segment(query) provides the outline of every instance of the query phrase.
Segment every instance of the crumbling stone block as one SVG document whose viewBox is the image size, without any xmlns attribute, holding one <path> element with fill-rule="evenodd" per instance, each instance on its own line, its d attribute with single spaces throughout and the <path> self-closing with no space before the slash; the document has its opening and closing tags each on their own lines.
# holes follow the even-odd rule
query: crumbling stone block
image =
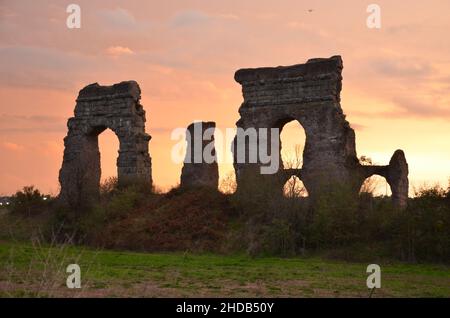
<svg viewBox="0 0 450 318">
<path fill-rule="evenodd" d="M 181 176 L 181 181 L 180 185 L 182 188 L 193 187 L 209 187 L 217 189 L 219 176 L 218 173 L 218 167 L 215 149 L 214 146 L 214 131 L 216 126 L 215 122 L 196 122 L 191 124 L 187 128 L 186 133 L 187 149 Z"/>
</svg>

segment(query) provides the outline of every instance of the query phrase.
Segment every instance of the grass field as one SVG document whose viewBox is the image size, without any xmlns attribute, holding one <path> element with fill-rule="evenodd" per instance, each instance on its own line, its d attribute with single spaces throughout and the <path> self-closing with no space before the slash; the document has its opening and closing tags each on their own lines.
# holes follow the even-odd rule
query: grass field
<svg viewBox="0 0 450 318">
<path fill-rule="evenodd" d="M 319 258 L 250 258 L 246 256 L 194 255 L 187 253 L 143 253 L 96 250 L 70 246 L 58 246 L 48 247 L 32 244 L 0 242 L 0 296 L 5 297 L 11 296 L 28 297 L 369 297 L 369 291 L 366 286 L 366 268 L 368 264 L 332 261 Z M 380 264 L 382 287 L 374 292 L 373 297 L 450 297 L 450 267 L 443 265 L 417 265 L 393 263 Z M 67 275 L 65 269 L 70 263 L 77 263 L 81 266 L 82 288 L 78 290 L 69 290 L 65 285 Z"/>
</svg>

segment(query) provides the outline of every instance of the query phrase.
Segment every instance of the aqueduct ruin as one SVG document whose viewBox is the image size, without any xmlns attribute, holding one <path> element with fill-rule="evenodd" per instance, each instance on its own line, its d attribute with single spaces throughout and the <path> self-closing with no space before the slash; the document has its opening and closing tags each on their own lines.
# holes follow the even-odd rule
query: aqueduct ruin
<svg viewBox="0 0 450 318">
<path fill-rule="evenodd" d="M 236 124 L 238 128 L 280 128 L 294 119 L 305 129 L 306 139 L 303 154 L 303 165 L 301 169 L 283 169 L 280 149 L 270 149 L 278 152 L 281 165 L 276 174 L 260 175 L 261 162 L 251 163 L 241 163 L 236 160 L 236 137 L 232 147 L 235 160 L 234 165 L 238 191 L 248 191 L 257 186 L 256 180 L 267 180 L 275 191 L 282 192 L 283 185 L 293 175 L 302 180 L 310 196 L 315 197 L 321 193 L 341 187 L 346 187 L 356 195 L 365 179 L 375 174 L 385 177 L 391 188 L 393 202 L 402 209 L 406 206 L 408 195 L 408 166 L 402 149 L 395 152 L 387 166 L 366 166 L 360 164 L 356 154 L 354 131 L 346 120 L 340 104 L 343 64 L 340 55 L 323 59 L 312 59 L 303 64 L 285 67 L 271 67 L 237 70 L 235 80 L 242 85 L 244 100 L 239 110 L 240 118 Z M 64 141 L 65 146 L 63 162 L 59 178 L 61 186 L 60 198 L 72 205 L 99 191 L 100 175 L 100 155 L 98 145 L 98 135 L 107 128 L 115 132 L 120 142 L 119 156 L 117 162 L 119 184 L 142 182 L 151 187 L 151 161 L 148 151 L 149 135 L 145 133 L 145 112 L 140 102 L 140 88 L 136 82 L 130 81 L 110 86 L 89 85 L 80 91 L 75 109 L 75 116 L 68 120 L 68 134 Z M 184 163 L 181 179 L 182 186 L 205 185 L 217 188 L 218 179 L 217 162 L 196 164 Z M 201 143 L 201 149 L 205 148 L 204 139 L 188 138 L 188 152 L 192 151 L 197 143 Z M 215 123 L 210 122 L 208 127 L 215 127 Z M 190 124 L 188 130 L 195 126 Z"/>
<path fill-rule="evenodd" d="M 64 140 L 65 149 L 62 167 L 59 176 L 59 180 L 61 185 L 60 198 L 69 204 L 74 205 L 98 195 L 101 175 L 100 158 L 98 143 L 98 136 L 106 129 L 111 129 L 119 139 L 120 147 L 117 162 L 119 184 L 137 183 L 144 183 L 150 187 L 152 183 L 151 172 L 151 160 L 148 149 L 148 144 L 151 137 L 145 133 L 145 111 L 140 103 L 141 93 L 139 86 L 134 80 L 109 86 L 101 86 L 96 83 L 85 87 L 79 93 L 73 117 L 68 120 L 68 133 Z"/>
<path fill-rule="evenodd" d="M 259 175 L 261 163 L 238 163 L 236 159 L 236 138 L 232 147 L 235 160 L 234 164 L 238 189 L 248 181 L 267 179 L 276 191 L 280 191 L 287 180 L 293 175 L 302 180 L 310 196 L 314 197 L 328 189 L 344 186 L 357 195 L 364 180 L 375 173 L 385 177 L 391 188 L 393 201 L 398 207 L 405 207 L 408 195 L 408 166 L 402 150 L 396 150 L 388 166 L 362 166 L 356 156 L 355 133 L 346 120 L 340 104 L 340 93 L 342 86 L 342 74 L 343 64 L 340 55 L 323 59 L 309 59 L 306 64 L 283 67 L 270 67 L 238 70 L 235 75 L 235 80 L 241 84 L 244 100 L 239 110 L 241 117 L 236 125 L 242 129 L 253 128 L 277 128 L 282 129 L 285 124 L 296 119 L 305 130 L 306 138 L 303 156 L 303 165 L 301 169 L 285 169 L 281 166 L 277 174 L 271 175 Z M 279 161 L 282 166 L 281 153 L 277 148 L 280 157 Z M 245 187 L 245 191 L 249 191 L 249 187 Z"/>
</svg>

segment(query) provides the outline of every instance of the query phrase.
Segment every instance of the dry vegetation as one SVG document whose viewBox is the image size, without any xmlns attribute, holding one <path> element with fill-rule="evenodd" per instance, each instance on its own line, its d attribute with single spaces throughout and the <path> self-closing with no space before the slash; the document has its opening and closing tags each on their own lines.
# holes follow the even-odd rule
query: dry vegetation
<svg viewBox="0 0 450 318">
<path fill-rule="evenodd" d="M 139 187 L 118 188 L 114 179 L 102 185 L 100 200 L 88 209 L 80 211 L 69 210 L 53 199 L 43 200 L 44 196 L 31 186 L 16 194 L 8 211 L 0 215 L 0 256 L 2 267 L 0 278 L 0 292 L 2 296 L 37 296 L 42 297 L 65 296 L 235 296 L 367 296 L 367 291 L 357 273 L 366 279 L 363 265 L 354 262 L 389 264 L 384 266 L 389 282 L 377 296 L 448 296 L 448 267 L 444 265 L 417 265 L 417 263 L 448 263 L 450 259 L 450 189 L 435 187 L 418 190 L 415 197 L 410 199 L 408 209 L 399 212 L 392 206 L 389 197 L 373 197 L 370 192 L 361 194 L 358 200 L 350 199 L 344 188 L 320 199 L 314 207 L 309 204 L 309 200 L 294 192 L 281 197 L 270 190 L 271 184 L 262 184 L 252 196 L 233 193 L 233 181 L 230 177 L 227 186 L 229 190 L 227 194 L 202 188 L 187 190 L 173 189 L 167 193 L 149 192 Z M 64 286 L 66 274 L 63 267 L 72 262 L 80 262 L 91 274 L 85 275 L 85 289 L 77 292 L 68 291 Z M 145 251 L 153 254 L 108 251 L 104 249 Z M 79 247 L 75 248 L 73 244 L 97 249 L 98 252 Z M 416 265 L 398 264 L 398 260 Z M 154 254 L 171 251 L 176 254 Z"/>
<path fill-rule="evenodd" d="M 48 243 L 55 239 L 60 243 L 70 238 L 76 243 L 95 247 L 147 251 L 181 251 L 233 253 L 247 253 L 252 256 L 261 255 L 293 256 L 298 255 L 326 255 L 347 260 L 392 259 L 411 262 L 449 262 L 450 255 L 450 190 L 436 187 L 417 190 L 416 196 L 410 199 L 408 208 L 403 211 L 395 210 L 388 197 L 375 197 L 368 193 L 362 193 L 357 201 L 343 188 L 322 197 L 312 207 L 308 198 L 304 198 L 295 186 L 291 186 L 287 195 L 281 196 L 271 191 L 271 184 L 260 183 L 260 187 L 250 196 L 243 192 L 232 194 L 201 188 L 186 190 L 176 188 L 166 193 L 150 193 L 138 187 L 117 188 L 113 179 L 109 181 L 102 188 L 100 201 L 87 209 L 74 211 L 61 206 L 56 199 L 44 200 L 42 194 L 30 187 L 18 192 L 14 198 L 10 213 L 2 214 L 0 225 L 0 239 L 29 240 L 39 235 Z"/>
</svg>

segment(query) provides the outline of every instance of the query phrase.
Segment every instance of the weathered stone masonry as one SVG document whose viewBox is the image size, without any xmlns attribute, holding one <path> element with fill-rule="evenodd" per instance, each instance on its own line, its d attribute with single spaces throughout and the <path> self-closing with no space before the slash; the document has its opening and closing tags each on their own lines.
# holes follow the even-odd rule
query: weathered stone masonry
<svg viewBox="0 0 450 318">
<path fill-rule="evenodd" d="M 280 128 L 295 119 L 305 128 L 306 137 L 302 169 L 283 169 L 280 152 L 279 159 L 281 167 L 275 175 L 260 175 L 261 163 L 236 163 L 236 138 L 232 148 L 235 159 L 234 165 L 238 191 L 247 191 L 260 186 L 257 180 L 268 179 L 271 188 L 280 192 L 287 179 L 296 174 L 302 181 L 312 198 L 337 187 L 348 187 L 356 196 L 364 180 L 374 174 L 384 176 L 391 187 L 393 203 L 402 208 L 406 206 L 408 195 L 408 166 L 403 151 L 396 150 L 388 166 L 362 166 L 356 155 L 354 131 L 346 120 L 340 104 L 340 93 L 342 86 L 342 60 L 339 55 L 326 59 L 311 59 L 307 63 L 286 67 L 243 69 L 236 72 L 235 78 L 242 86 L 244 101 L 239 110 L 241 117 L 237 123 L 238 128 Z M 117 160 L 119 184 L 142 183 L 152 186 L 151 159 L 148 152 L 149 135 L 145 133 L 145 112 L 140 102 L 140 88 L 136 82 L 130 81 L 110 86 L 101 86 L 96 83 L 87 86 L 80 91 L 75 109 L 75 116 L 68 120 L 68 134 L 64 140 L 65 147 L 63 162 L 59 177 L 61 187 L 60 198 L 73 206 L 98 195 L 100 179 L 100 155 L 98 147 L 98 135 L 108 128 L 115 132 L 120 142 L 119 156 Z M 205 186 L 218 187 L 218 173 L 217 162 L 186 163 L 181 174 L 181 186 Z M 202 132 L 215 126 L 214 122 L 191 124 L 187 129 L 192 132 L 188 140 L 188 154 L 192 154 L 197 143 L 203 152 L 209 141 L 195 140 L 194 127 L 199 124 L 203 125 Z"/>
<path fill-rule="evenodd" d="M 346 120 L 340 104 L 340 93 L 342 86 L 342 74 L 343 64 L 340 55 L 325 59 L 311 59 L 307 63 L 285 67 L 242 69 L 236 72 L 235 80 L 241 84 L 244 100 L 239 110 L 241 116 L 236 126 L 245 129 L 252 127 L 257 128 L 282 128 L 287 123 L 295 119 L 305 128 L 306 140 L 303 155 L 303 168 L 286 170 L 281 167 L 276 175 L 257 176 L 260 164 L 236 163 L 236 138 L 232 148 L 235 159 L 235 168 L 238 191 L 247 181 L 251 183 L 258 178 L 268 178 L 276 191 L 280 191 L 286 180 L 293 175 L 297 175 L 303 182 L 310 196 L 314 197 L 323 192 L 338 186 L 346 186 L 357 195 L 364 180 L 373 174 L 380 174 L 386 178 L 392 189 L 394 203 L 401 207 L 405 207 L 408 194 L 408 167 L 402 150 L 396 151 L 389 166 L 375 167 L 360 165 L 356 153 L 354 131 Z M 282 165 L 281 153 L 279 162 Z M 245 187 L 245 192 L 250 188 Z"/>
<path fill-rule="evenodd" d="M 60 198 L 70 205 L 75 205 L 98 195 L 101 171 L 100 162 L 100 154 L 98 146 L 98 135 L 109 128 L 117 135 L 120 143 L 119 155 L 117 161 L 119 185 L 138 182 L 147 184 L 150 188 L 152 183 L 151 170 L 151 160 L 148 150 L 148 144 L 151 137 L 145 133 L 145 111 L 140 103 L 141 93 L 139 86 L 134 80 L 109 86 L 101 86 L 96 83 L 85 87 L 79 93 L 73 117 L 68 120 L 68 133 L 64 140 L 65 149 L 62 167 L 59 176 L 59 180 L 61 185 Z"/>
<path fill-rule="evenodd" d="M 180 187 L 184 188 L 202 186 L 217 189 L 219 176 L 218 171 L 218 167 L 214 145 L 214 131 L 216 126 L 215 122 L 196 122 L 189 125 L 187 129 L 186 139 L 187 143 L 186 158 L 182 170 Z M 203 154 L 204 150 L 211 154 L 211 158 L 215 158 L 213 162 L 205 162 Z M 208 135 L 206 138 L 210 138 L 210 140 L 205 140 L 201 137 Z M 209 135 L 204 133 L 208 131 Z M 199 158 L 196 161 L 195 158 Z M 208 149 L 207 147 L 212 147 Z"/>
</svg>

